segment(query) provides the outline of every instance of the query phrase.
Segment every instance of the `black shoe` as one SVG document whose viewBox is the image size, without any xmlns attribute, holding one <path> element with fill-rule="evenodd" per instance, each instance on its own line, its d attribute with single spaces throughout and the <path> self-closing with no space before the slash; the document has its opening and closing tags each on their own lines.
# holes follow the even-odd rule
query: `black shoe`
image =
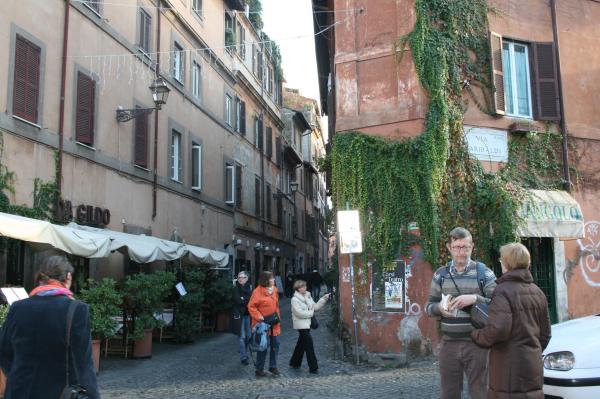
<svg viewBox="0 0 600 399">
<path fill-rule="evenodd" d="M 276 368 L 269 368 L 269 372 L 274 375 L 277 376 L 279 376 L 281 374 L 279 370 Z"/>
<path fill-rule="evenodd" d="M 298 366 L 292 365 L 290 363 L 289 367 L 296 370 L 300 369 L 301 366 Z"/>
<path fill-rule="evenodd" d="M 268 375 L 265 371 L 261 370 L 256 370 L 255 374 L 257 378 L 258 377 L 266 377 Z"/>
<path fill-rule="evenodd" d="M 315 370 L 309 370 L 309 373 L 314 374 L 318 374 L 318 369 L 313 369 Z"/>
<path fill-rule="evenodd" d="M 249 365 L 249 361 L 248 359 L 245 359 L 241 360 L 242 365 Z"/>
</svg>

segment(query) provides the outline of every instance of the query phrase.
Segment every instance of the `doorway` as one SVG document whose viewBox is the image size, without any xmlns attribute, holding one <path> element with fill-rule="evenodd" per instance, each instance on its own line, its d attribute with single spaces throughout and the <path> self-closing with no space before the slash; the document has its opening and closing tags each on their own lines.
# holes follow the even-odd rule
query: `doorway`
<svg viewBox="0 0 600 399">
<path fill-rule="evenodd" d="M 537 237 L 527 237 L 521 239 L 522 244 L 527 247 L 531 255 L 531 272 L 533 276 L 534 282 L 545 294 L 547 298 L 550 318 L 552 324 L 558 322 L 557 314 L 556 295 L 555 272 L 555 265 L 553 239 L 546 237 L 539 238 Z"/>
</svg>

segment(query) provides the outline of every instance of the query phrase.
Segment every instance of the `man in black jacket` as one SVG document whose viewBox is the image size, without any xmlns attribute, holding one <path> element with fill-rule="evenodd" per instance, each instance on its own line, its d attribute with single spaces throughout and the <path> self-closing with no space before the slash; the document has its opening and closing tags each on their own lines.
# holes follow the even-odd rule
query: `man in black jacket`
<svg viewBox="0 0 600 399">
<path fill-rule="evenodd" d="M 246 349 L 246 340 L 250 333 L 250 317 L 247 308 L 252 292 L 252 288 L 248 282 L 248 273 L 242 270 L 238 275 L 237 280 L 233 289 L 233 294 L 232 298 L 234 303 L 232 311 L 233 320 L 232 325 L 233 332 L 239 336 L 239 348 L 240 360 L 243 365 L 249 365 L 249 358 Z"/>
</svg>

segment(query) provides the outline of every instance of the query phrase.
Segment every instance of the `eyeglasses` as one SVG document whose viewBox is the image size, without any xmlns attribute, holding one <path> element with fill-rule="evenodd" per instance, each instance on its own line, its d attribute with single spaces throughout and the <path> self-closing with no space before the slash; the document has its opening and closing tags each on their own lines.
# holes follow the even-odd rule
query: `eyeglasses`
<svg viewBox="0 0 600 399">
<path fill-rule="evenodd" d="M 455 251 L 467 251 L 472 249 L 472 246 L 468 245 L 469 246 L 451 246 L 450 248 Z"/>
</svg>

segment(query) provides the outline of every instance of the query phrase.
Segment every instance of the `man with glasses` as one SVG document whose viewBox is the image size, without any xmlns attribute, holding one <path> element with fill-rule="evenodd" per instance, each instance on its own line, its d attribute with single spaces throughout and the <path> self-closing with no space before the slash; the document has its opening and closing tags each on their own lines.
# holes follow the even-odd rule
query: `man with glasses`
<svg viewBox="0 0 600 399">
<path fill-rule="evenodd" d="M 462 395 L 464 373 L 467 377 L 471 399 L 482 399 L 486 397 L 488 376 L 488 349 L 477 346 L 471 339 L 471 333 L 474 329 L 471 323 L 469 311 L 471 306 L 479 301 L 489 303 L 496 284 L 494 273 L 482 263 L 472 260 L 471 256 L 474 246 L 471 233 L 465 228 L 457 227 L 450 232 L 447 247 L 453 259 L 445 266 L 440 267 L 433 276 L 426 310 L 429 316 L 441 319 L 442 336 L 440 352 L 438 356 L 441 380 L 441 399 L 460 399 Z M 450 296 L 448 301 L 442 301 L 442 295 Z"/>
</svg>

